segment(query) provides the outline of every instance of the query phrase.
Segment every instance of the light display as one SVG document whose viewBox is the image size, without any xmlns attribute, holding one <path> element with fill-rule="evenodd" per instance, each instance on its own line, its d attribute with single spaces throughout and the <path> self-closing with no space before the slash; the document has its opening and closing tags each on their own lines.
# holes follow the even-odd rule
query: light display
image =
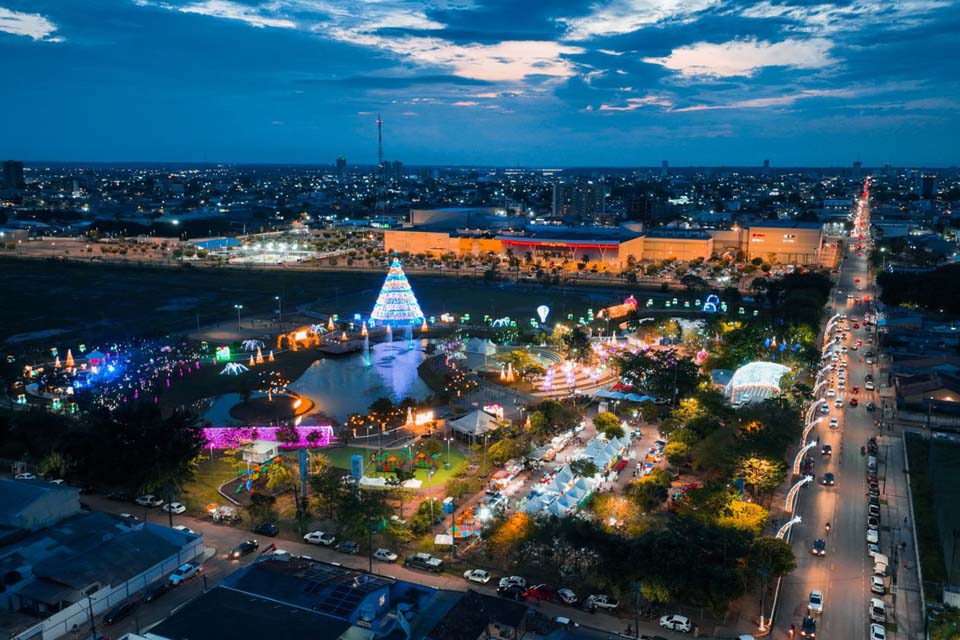
<svg viewBox="0 0 960 640">
<path fill-rule="evenodd" d="M 223 449 L 234 448 L 244 442 L 257 439 L 271 441 L 277 441 L 277 432 L 282 429 L 288 433 L 291 427 L 282 427 L 261 426 L 257 427 L 209 427 L 201 429 L 206 440 L 206 446 L 216 449 Z M 330 445 L 334 438 L 333 428 L 327 424 L 317 426 L 298 426 L 292 427 L 296 432 L 299 440 L 292 442 L 279 442 L 279 448 L 326 447 Z"/>
<path fill-rule="evenodd" d="M 216 349 L 215 356 L 216 360 L 221 362 L 225 362 L 231 360 L 231 354 L 229 346 L 221 346 Z"/>
<path fill-rule="evenodd" d="M 394 258 L 371 315 L 371 319 L 380 325 L 395 326 L 409 325 L 423 319 L 424 315 L 404 273 L 399 260 Z"/>
<path fill-rule="evenodd" d="M 780 391 L 779 383 L 781 378 L 791 370 L 787 367 L 776 363 L 759 361 L 749 363 L 737 369 L 725 389 L 725 393 L 733 403 L 759 401 L 778 395 Z"/>
<path fill-rule="evenodd" d="M 539 317 L 541 323 L 545 323 L 546 319 L 550 312 L 549 306 L 545 305 L 539 305 L 536 310 Z"/>
</svg>

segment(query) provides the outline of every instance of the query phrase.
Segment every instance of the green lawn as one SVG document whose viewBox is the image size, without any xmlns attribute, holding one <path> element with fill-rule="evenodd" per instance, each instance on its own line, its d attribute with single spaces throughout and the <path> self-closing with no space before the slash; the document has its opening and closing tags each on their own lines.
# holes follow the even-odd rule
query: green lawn
<svg viewBox="0 0 960 640">
<path fill-rule="evenodd" d="M 443 463 L 447 461 L 447 454 L 445 449 L 441 454 L 440 461 L 440 467 L 433 477 L 428 480 L 426 469 L 415 469 L 416 478 L 423 482 L 423 487 L 432 487 L 442 485 L 460 471 L 465 466 L 465 459 L 462 453 L 455 448 L 451 447 L 450 452 L 451 469 L 445 469 Z M 367 465 L 366 475 L 373 477 L 379 476 L 392 477 L 392 473 L 377 473 L 369 462 L 369 458 L 374 449 L 366 449 L 358 447 L 338 447 L 325 450 L 321 452 L 330 459 L 333 465 L 340 468 L 349 469 L 351 464 L 351 459 L 354 454 L 362 454 Z"/>
<path fill-rule="evenodd" d="M 206 458 L 199 462 L 196 474 L 192 480 L 184 486 L 184 491 L 181 501 L 192 511 L 202 512 L 206 504 L 214 502 L 221 504 L 226 502 L 217 490 L 220 485 L 237 477 L 236 470 L 233 465 L 219 458 L 218 453 L 214 452 L 214 459 Z"/>
</svg>

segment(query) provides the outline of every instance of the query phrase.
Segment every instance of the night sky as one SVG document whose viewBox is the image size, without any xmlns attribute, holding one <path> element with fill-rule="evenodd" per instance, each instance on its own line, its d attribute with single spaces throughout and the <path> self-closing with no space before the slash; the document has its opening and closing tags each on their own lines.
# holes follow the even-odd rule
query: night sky
<svg viewBox="0 0 960 640">
<path fill-rule="evenodd" d="M 376 113 L 383 113 L 385 158 L 411 164 L 558 166 L 651 166 L 666 158 L 672 165 L 758 165 L 768 158 L 773 166 L 877 164 L 940 166 L 956 164 L 960 147 L 960 2 L 949 0 L 893 0 L 732 2 L 723 0 L 0 0 L 0 156 L 27 160 L 330 163 L 342 153 L 352 165 L 376 162 Z"/>
</svg>

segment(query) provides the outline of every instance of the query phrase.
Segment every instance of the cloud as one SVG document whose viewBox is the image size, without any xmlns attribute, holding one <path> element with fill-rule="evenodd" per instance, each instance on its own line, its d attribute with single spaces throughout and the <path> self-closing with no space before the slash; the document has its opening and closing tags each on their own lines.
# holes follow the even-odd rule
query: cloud
<svg viewBox="0 0 960 640">
<path fill-rule="evenodd" d="M 227 0 L 205 0 L 205 1 L 178 7 L 177 10 L 184 13 L 189 13 L 240 21 L 257 28 L 271 27 L 276 28 L 294 29 L 298 28 L 297 22 L 289 19 L 266 15 L 256 8 Z"/>
<path fill-rule="evenodd" d="M 814 34 L 825 34 L 855 31 L 876 25 L 891 29 L 904 29 L 918 26 L 928 21 L 932 12 L 952 5 L 946 0 L 859 0 L 843 5 L 824 3 L 805 6 L 771 2 L 765 0 L 748 7 L 739 13 L 743 17 L 759 19 L 784 19 L 795 23 L 787 29 Z"/>
<path fill-rule="evenodd" d="M 378 34 L 360 33 L 349 30 L 333 30 L 328 34 L 335 39 L 389 51 L 418 64 L 444 68 L 460 77 L 491 82 L 520 81 L 531 76 L 549 76 L 565 78 L 575 75 L 575 65 L 563 56 L 583 53 L 584 49 L 549 41 L 505 41 L 493 44 L 455 44 L 441 38 L 382 36 Z"/>
<path fill-rule="evenodd" d="M 590 13 L 584 16 L 572 18 L 561 18 L 557 21 L 567 26 L 566 38 L 575 41 L 632 33 L 644 27 L 667 21 L 689 22 L 698 13 L 719 4 L 720 0 L 613 0 L 609 2 L 593 4 Z"/>
<path fill-rule="evenodd" d="M 819 97 L 840 98 L 859 96 L 859 91 L 844 89 L 809 89 L 786 95 L 755 98 L 734 101 L 726 104 L 695 105 L 674 109 L 673 112 L 692 112 L 714 110 L 739 109 L 758 109 L 774 107 L 790 106 L 799 100 Z"/>
<path fill-rule="evenodd" d="M 790 39 L 775 43 L 755 40 L 736 40 L 718 44 L 702 42 L 674 49 L 668 56 L 656 58 L 643 58 L 644 62 L 660 65 L 687 77 L 749 77 L 765 67 L 784 67 L 798 69 L 814 69 L 826 67 L 834 62 L 829 53 L 833 43 L 820 37 L 806 40 Z"/>
<path fill-rule="evenodd" d="M 478 106 L 480 102 L 474 101 L 461 100 L 463 101 L 458 101 L 451 103 L 455 106 L 466 107 Z"/>
<path fill-rule="evenodd" d="M 598 111 L 608 111 L 612 112 L 633 111 L 644 107 L 657 106 L 670 110 L 674 103 L 669 98 L 662 96 L 654 96 L 649 96 L 634 98 L 627 98 L 626 104 L 620 105 L 601 104 Z"/>
<path fill-rule="evenodd" d="M 35 41 L 52 42 L 62 42 L 64 38 L 52 35 L 57 31 L 57 26 L 43 15 L 19 12 L 0 7 L 0 32 L 29 37 Z"/>
</svg>

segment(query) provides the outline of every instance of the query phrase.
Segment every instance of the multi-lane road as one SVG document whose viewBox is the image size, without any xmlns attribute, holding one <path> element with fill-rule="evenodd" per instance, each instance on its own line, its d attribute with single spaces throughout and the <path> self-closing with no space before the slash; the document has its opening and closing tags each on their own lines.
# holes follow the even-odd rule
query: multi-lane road
<svg viewBox="0 0 960 640">
<path fill-rule="evenodd" d="M 869 555 L 866 537 L 868 514 L 867 458 L 860 450 L 871 436 L 879 436 L 878 454 L 881 512 L 879 549 L 891 559 L 886 596 L 888 622 L 896 617 L 890 586 L 897 572 L 909 570 L 898 564 L 898 545 L 907 539 L 910 523 L 903 518 L 909 511 L 903 477 L 903 457 L 899 438 L 878 430 L 876 423 L 881 414 L 880 379 L 875 364 L 867 364 L 866 352 L 880 350 L 875 326 L 864 326 L 864 315 L 871 312 L 876 293 L 868 264 L 869 212 L 866 203 L 855 212 L 855 223 L 828 307 L 827 316 L 834 320 L 825 327 L 824 344 L 829 345 L 838 335 L 847 353 L 839 353 L 833 370 L 825 373 L 817 394 L 829 409 L 808 437 L 818 439 L 818 446 L 807 454 L 815 459 L 815 482 L 801 493 L 797 510 L 803 521 L 793 527 L 791 538 L 797 559 L 797 569 L 783 580 L 773 637 L 787 637 L 791 625 L 795 625 L 799 637 L 811 590 L 820 590 L 824 595 L 823 612 L 814 616 L 817 623 L 816 637 L 852 640 L 870 637 L 869 601 L 874 596 L 870 589 L 874 568 L 873 558 Z M 898 620 L 898 633 L 888 633 L 887 638 L 912 638 L 908 620 Z M 826 556 L 811 553 L 815 539 L 826 540 Z M 845 388 L 839 385 L 839 364 L 846 361 Z M 836 484 L 827 487 L 822 481 L 825 473 L 833 473 Z M 874 377 L 877 390 L 865 389 L 867 375 Z M 821 454 L 823 444 L 833 447 L 830 455 Z M 830 429 L 830 418 L 838 418 L 838 428 Z M 874 412 L 866 408 L 871 401 L 877 406 Z M 846 314 L 846 319 L 835 318 L 839 314 Z M 823 364 L 832 363 L 828 355 Z M 858 406 L 850 406 L 855 397 Z"/>
</svg>

